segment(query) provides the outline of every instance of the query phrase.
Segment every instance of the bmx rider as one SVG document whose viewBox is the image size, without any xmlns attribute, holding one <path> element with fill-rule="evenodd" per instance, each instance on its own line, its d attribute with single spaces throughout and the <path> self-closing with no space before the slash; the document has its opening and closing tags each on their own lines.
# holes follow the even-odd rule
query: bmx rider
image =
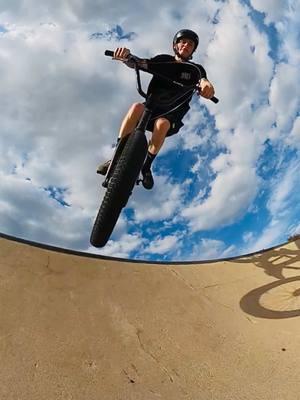
<svg viewBox="0 0 300 400">
<path fill-rule="evenodd" d="M 147 156 L 142 169 L 143 180 L 142 181 L 144 188 L 149 190 L 153 188 L 154 182 L 151 170 L 152 163 L 163 145 L 165 138 L 177 133 L 183 125 L 182 120 L 189 109 L 189 103 L 192 97 L 190 97 L 178 108 L 172 112 L 160 114 L 159 110 L 153 115 L 147 126 L 147 128 L 152 134 L 149 144 Z M 211 82 L 207 78 L 206 72 L 202 65 L 193 63 L 190 61 L 199 43 L 198 35 L 194 32 L 188 29 L 182 29 L 176 33 L 173 39 L 173 46 L 174 56 L 164 54 L 156 56 L 148 60 L 142 60 L 140 61 L 144 69 L 147 69 L 147 63 L 156 62 L 169 62 L 182 62 L 194 64 L 201 72 L 202 77 L 198 84 L 199 89 L 197 93 L 205 98 L 209 99 L 214 96 L 214 88 Z M 143 103 L 133 103 L 122 121 L 118 137 L 118 141 L 133 132 L 139 120 L 143 113 L 145 107 Z M 148 95 L 155 88 L 159 88 L 168 92 L 168 86 L 161 78 L 154 76 L 150 82 L 148 89 Z M 114 59 L 122 61 L 129 66 L 132 66 L 126 61 L 131 51 L 124 47 L 120 47 L 115 50 L 114 55 Z M 105 176 L 111 161 L 108 161 L 98 166 L 97 172 Z M 187 85 L 190 74 L 186 73 Z"/>
</svg>

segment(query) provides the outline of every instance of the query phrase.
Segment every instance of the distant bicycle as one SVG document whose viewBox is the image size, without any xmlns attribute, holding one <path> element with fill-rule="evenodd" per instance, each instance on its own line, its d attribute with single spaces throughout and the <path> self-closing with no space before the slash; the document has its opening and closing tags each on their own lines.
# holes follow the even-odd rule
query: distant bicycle
<svg viewBox="0 0 300 400">
<path fill-rule="evenodd" d="M 139 58 L 131 54 L 128 59 L 133 65 L 136 73 L 137 83 L 137 89 L 140 95 L 146 99 L 145 103 L 145 109 L 136 128 L 133 133 L 120 140 L 117 146 L 104 181 L 102 185 L 107 189 L 101 204 L 93 226 L 90 238 L 90 243 L 96 247 L 103 247 L 109 239 L 118 220 L 121 211 L 126 205 L 135 185 L 142 181 L 139 177 L 147 154 L 148 144 L 145 133 L 147 125 L 156 107 L 167 112 L 173 111 L 180 107 L 185 101 L 199 89 L 197 85 L 201 77 L 201 72 L 197 67 L 189 63 L 170 63 L 165 67 L 165 71 L 161 72 L 162 65 L 157 69 L 157 65 L 163 63 L 152 63 L 152 66 L 144 71 L 139 64 Z M 160 77 L 167 81 L 172 83 L 176 89 L 173 97 L 164 98 L 163 93 L 152 93 L 148 95 L 143 91 L 141 83 L 140 70 Z M 176 68 L 180 74 L 180 69 L 183 69 L 184 64 L 184 74 L 188 70 L 192 77 L 193 85 L 186 86 L 180 82 L 168 78 L 168 71 L 172 68 Z M 114 51 L 106 50 L 104 55 L 114 57 Z M 218 99 L 213 96 L 210 100 L 217 103 Z"/>
</svg>

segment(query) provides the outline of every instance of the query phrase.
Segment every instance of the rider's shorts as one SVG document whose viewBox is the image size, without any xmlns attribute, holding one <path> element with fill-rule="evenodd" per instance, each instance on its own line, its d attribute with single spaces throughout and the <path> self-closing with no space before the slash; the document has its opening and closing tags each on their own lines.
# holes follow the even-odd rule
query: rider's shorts
<svg viewBox="0 0 300 400">
<path fill-rule="evenodd" d="M 167 119 L 170 123 L 171 126 L 166 136 L 171 136 L 177 133 L 181 129 L 184 124 L 183 124 L 182 120 L 187 111 L 186 109 L 184 110 L 179 110 L 175 111 L 165 114 L 158 110 L 154 112 L 151 119 L 148 124 L 146 129 L 152 132 L 154 128 L 154 124 L 155 120 L 161 117 Z"/>
</svg>

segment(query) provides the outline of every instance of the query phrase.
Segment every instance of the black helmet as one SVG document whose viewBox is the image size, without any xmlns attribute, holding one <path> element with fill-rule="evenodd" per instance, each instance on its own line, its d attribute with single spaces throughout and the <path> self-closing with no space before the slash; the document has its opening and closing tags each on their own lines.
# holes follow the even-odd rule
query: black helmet
<svg viewBox="0 0 300 400">
<path fill-rule="evenodd" d="M 197 34 L 191 30 L 187 29 L 182 29 L 176 33 L 173 39 L 173 48 L 177 42 L 181 39 L 184 38 L 192 40 L 195 44 L 195 46 L 193 52 L 195 51 L 197 47 L 199 42 L 199 38 Z"/>
</svg>

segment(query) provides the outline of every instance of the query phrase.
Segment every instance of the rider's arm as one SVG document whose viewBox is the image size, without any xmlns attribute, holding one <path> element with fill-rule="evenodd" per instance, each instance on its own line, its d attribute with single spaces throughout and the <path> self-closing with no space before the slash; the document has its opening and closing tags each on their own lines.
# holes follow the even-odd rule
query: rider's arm
<svg viewBox="0 0 300 400">
<path fill-rule="evenodd" d="M 151 69 L 151 65 L 156 64 L 160 64 L 173 61 L 173 57 L 169 55 L 164 54 L 160 54 L 148 59 L 138 59 L 139 61 L 139 66 L 141 70 L 148 71 L 150 66 Z"/>
<path fill-rule="evenodd" d="M 132 68 L 134 68 L 134 62 L 129 59 L 128 61 L 128 56 L 130 56 L 130 50 L 124 47 L 121 48 L 117 48 L 114 53 L 114 59 L 119 60 L 123 62 L 129 67 Z M 147 69 L 147 60 L 145 59 L 141 59 L 135 56 L 135 60 L 137 60 L 140 68 L 143 69 Z"/>
<path fill-rule="evenodd" d="M 148 66 L 147 61 L 149 61 L 145 59 L 141 59 L 135 56 L 135 60 L 138 62 L 138 66 L 143 70 L 147 70 Z M 135 64 L 136 63 L 131 60 L 126 60 L 124 61 L 125 65 L 126 65 L 131 68 L 134 68 Z"/>
</svg>

